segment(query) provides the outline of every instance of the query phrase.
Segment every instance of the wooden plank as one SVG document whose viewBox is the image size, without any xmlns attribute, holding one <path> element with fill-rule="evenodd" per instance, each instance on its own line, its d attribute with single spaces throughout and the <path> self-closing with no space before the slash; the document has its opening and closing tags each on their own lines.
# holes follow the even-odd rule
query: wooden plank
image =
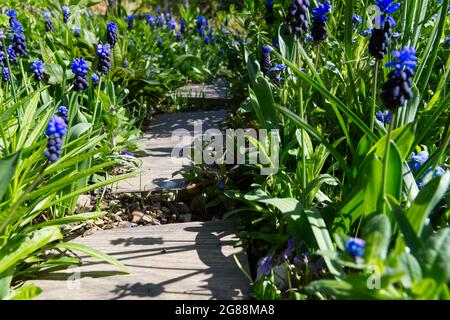
<svg viewBox="0 0 450 320">
<path fill-rule="evenodd" d="M 68 299 L 72 300 L 87 299 L 99 299 L 103 300 L 116 299 L 242 299 L 248 296 L 249 282 L 237 266 L 232 256 L 236 254 L 244 267 L 248 267 L 247 258 L 240 248 L 233 248 L 236 238 L 234 234 L 234 223 L 218 221 L 216 222 L 197 222 L 100 231 L 89 237 L 75 239 L 74 242 L 85 244 L 109 254 L 125 264 L 131 274 L 122 274 L 113 266 L 82 255 L 83 266 L 50 273 L 30 282 L 42 288 L 45 292 L 37 299 Z"/>
<path fill-rule="evenodd" d="M 181 174 L 176 172 L 184 170 L 193 164 L 187 156 L 178 158 L 172 157 L 172 150 L 176 147 L 180 147 L 180 142 L 183 142 L 183 146 L 189 146 L 196 136 L 202 135 L 206 130 L 214 128 L 218 129 L 221 122 L 225 120 L 227 113 L 223 110 L 218 111 L 208 111 L 164 114 L 156 116 L 154 120 L 146 130 L 142 140 L 146 155 L 139 158 L 142 162 L 141 168 L 143 171 L 140 175 L 118 182 L 112 186 L 112 191 L 116 193 L 129 192 L 144 192 L 158 190 L 178 190 L 183 188 L 187 185 Z M 200 133 L 194 132 L 194 126 L 197 122 L 202 124 Z M 172 133 L 177 132 L 178 139 L 172 139 Z M 181 136 L 188 138 L 186 143 Z"/>
</svg>

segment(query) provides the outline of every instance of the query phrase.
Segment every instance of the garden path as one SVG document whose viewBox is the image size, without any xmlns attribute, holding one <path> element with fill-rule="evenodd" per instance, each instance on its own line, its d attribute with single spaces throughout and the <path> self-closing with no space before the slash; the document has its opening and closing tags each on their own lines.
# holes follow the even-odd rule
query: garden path
<svg viewBox="0 0 450 320">
<path fill-rule="evenodd" d="M 218 129 L 221 122 L 225 119 L 227 113 L 223 110 L 218 110 L 214 111 L 206 111 L 162 114 L 156 116 L 154 120 L 147 129 L 142 139 L 143 146 L 145 150 L 145 154 L 138 158 L 142 163 L 140 167 L 144 172 L 134 177 L 119 182 L 113 188 L 113 192 L 119 193 L 124 192 L 143 192 L 168 189 L 173 190 L 180 189 L 185 187 L 185 182 L 182 176 L 179 172 L 192 164 L 188 156 L 187 152 L 179 157 L 173 157 L 172 153 L 175 147 L 181 148 L 189 146 L 193 140 L 200 137 L 206 130 L 214 128 Z M 194 124 L 202 123 L 202 130 L 198 132 L 194 130 Z"/>
<path fill-rule="evenodd" d="M 247 266 L 247 259 L 240 249 L 234 247 L 235 240 L 233 223 L 220 221 L 213 222 L 197 222 L 107 230 L 98 232 L 88 237 L 76 239 L 72 242 L 83 244 L 102 251 L 119 260 L 127 267 L 129 274 L 124 273 L 110 264 L 82 255 L 83 266 L 41 275 L 39 279 L 29 281 L 44 290 L 38 298 L 48 300 L 88 300 L 141 299 L 184 299 L 188 300 L 227 299 L 242 299 L 246 297 L 249 283 L 231 256 L 236 255 L 243 266 Z"/>
<path fill-rule="evenodd" d="M 233 259 L 234 255 L 248 274 L 248 260 L 242 249 L 234 246 L 236 240 L 234 224 L 230 222 L 218 221 L 209 222 L 192 222 L 154 226 L 134 227 L 130 224 L 125 224 L 123 228 L 99 231 L 87 237 L 76 238 L 72 242 L 86 245 L 114 257 L 127 267 L 129 274 L 124 273 L 112 265 L 84 255 L 80 256 L 83 263 L 80 267 L 44 274 L 37 279 L 30 281 L 44 290 L 38 299 L 67 299 L 71 300 L 86 299 L 193 299 L 242 299 L 248 297 L 249 282 Z M 187 147 L 209 129 L 218 129 L 227 114 L 224 110 L 208 111 L 164 114 L 158 115 L 147 129 L 142 139 L 145 154 L 140 156 L 142 173 L 138 176 L 121 182 L 112 189 L 116 192 L 144 192 L 165 189 L 174 190 L 183 188 L 186 183 L 178 172 L 192 164 L 187 155 L 177 158 L 172 157 L 173 147 Z M 199 101 L 210 101 L 211 106 L 221 99 L 228 99 L 228 93 L 221 82 L 208 85 L 192 85 L 179 89 L 178 95 L 202 97 Z M 202 130 L 194 131 L 194 124 L 202 122 Z M 178 130 L 177 138 L 172 139 L 174 130 Z M 184 140 L 179 137 L 189 138 Z"/>
</svg>

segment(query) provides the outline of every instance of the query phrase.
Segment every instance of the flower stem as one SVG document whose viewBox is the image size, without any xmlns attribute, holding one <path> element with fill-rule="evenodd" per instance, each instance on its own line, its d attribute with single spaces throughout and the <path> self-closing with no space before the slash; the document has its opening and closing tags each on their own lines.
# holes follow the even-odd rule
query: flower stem
<svg viewBox="0 0 450 320">
<path fill-rule="evenodd" d="M 388 166 L 390 154 L 390 149 L 392 134 L 394 128 L 394 124 L 397 110 L 393 109 L 395 110 L 392 110 L 392 116 L 389 125 L 389 127 L 387 135 L 385 151 L 383 161 L 382 185 L 382 187 L 379 199 L 378 206 L 378 211 L 381 212 L 386 213 L 385 209 L 386 209 L 385 203 L 386 185 L 388 178 Z"/>
<path fill-rule="evenodd" d="M 376 102 L 377 92 L 378 72 L 379 60 L 377 59 L 374 66 L 374 75 L 373 92 L 373 96 L 371 110 L 371 123 L 370 121 L 371 126 L 370 127 L 372 132 L 374 130 L 375 118 L 375 112 Z"/>
<path fill-rule="evenodd" d="M 306 152 L 305 148 L 306 146 L 304 136 L 304 131 L 302 127 L 300 132 L 301 140 L 301 147 L 302 153 L 301 157 L 302 165 L 302 191 L 304 192 L 306 189 L 307 184 L 306 169 Z M 304 116 L 305 116 L 304 112 L 303 99 L 303 91 L 302 84 L 300 78 L 299 79 L 298 83 L 299 87 L 299 106 L 300 116 L 303 122 L 304 120 L 305 122 Z M 301 61 L 300 46 L 301 45 L 299 41 L 297 41 L 297 64 L 300 68 Z M 307 195 L 305 194 L 304 193 L 303 198 L 304 203 L 306 206 L 307 199 Z"/>
</svg>

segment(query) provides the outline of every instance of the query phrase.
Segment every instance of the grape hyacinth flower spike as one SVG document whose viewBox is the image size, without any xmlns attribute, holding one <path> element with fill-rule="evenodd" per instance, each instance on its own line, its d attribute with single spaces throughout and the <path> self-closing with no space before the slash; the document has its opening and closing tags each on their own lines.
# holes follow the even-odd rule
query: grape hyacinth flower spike
<svg viewBox="0 0 450 320">
<path fill-rule="evenodd" d="M 82 58 L 74 58 L 72 63 L 71 66 L 72 71 L 75 75 L 74 85 L 74 89 L 75 91 L 79 91 L 86 90 L 89 86 L 88 80 L 87 77 L 88 71 L 88 67 L 84 59 Z"/>
<path fill-rule="evenodd" d="M 146 14 L 146 20 L 149 25 L 149 26 L 153 28 L 155 26 L 156 20 L 155 16 L 148 14 Z"/>
<path fill-rule="evenodd" d="M 111 47 L 114 47 L 117 42 L 118 38 L 117 30 L 117 26 L 114 22 L 111 22 L 107 23 L 107 40 Z"/>
<path fill-rule="evenodd" d="M 4 85 L 8 82 L 10 81 L 10 73 L 8 68 L 6 67 L 5 66 L 2 70 L 2 84 Z"/>
<path fill-rule="evenodd" d="M 51 20 L 50 19 L 50 13 L 46 12 L 44 15 L 45 23 L 45 30 L 49 32 L 52 31 L 54 31 L 54 28 Z"/>
<path fill-rule="evenodd" d="M 266 75 L 270 68 L 270 53 L 271 49 L 269 46 L 265 45 L 262 50 L 261 62 L 260 63 L 261 72 L 265 75 Z"/>
<path fill-rule="evenodd" d="M 274 7 L 274 0 L 266 0 L 265 7 L 266 5 L 266 11 L 265 18 L 266 22 L 268 25 L 272 25 L 274 22 L 274 10 L 273 5 Z"/>
<path fill-rule="evenodd" d="M 181 18 L 180 23 L 180 31 L 182 34 L 186 33 L 186 29 L 187 25 L 186 20 L 183 18 Z"/>
<path fill-rule="evenodd" d="M 400 7 L 400 3 L 393 4 L 394 0 L 377 0 L 376 3 L 382 13 L 378 16 L 375 19 L 374 29 L 372 30 L 371 37 L 369 43 L 369 53 L 378 60 L 382 60 L 388 52 L 390 41 L 392 34 L 391 27 L 395 26 L 395 20 L 391 17 L 387 16 L 397 11 Z"/>
<path fill-rule="evenodd" d="M 95 73 L 94 72 L 91 76 L 92 83 L 94 87 L 97 87 L 99 83 L 99 76 Z"/>
<path fill-rule="evenodd" d="M 287 68 L 287 66 L 283 64 L 279 64 L 269 69 L 268 72 L 271 76 L 271 81 L 275 83 L 280 83 L 283 79 L 281 76 L 282 72 Z"/>
<path fill-rule="evenodd" d="M 318 7 L 313 9 L 312 13 L 313 17 L 313 21 L 311 30 L 311 34 L 315 42 L 316 41 L 322 41 L 326 39 L 327 35 L 326 26 L 327 16 L 331 10 L 331 7 L 328 0 L 324 3 L 318 3 Z"/>
<path fill-rule="evenodd" d="M 81 29 L 78 27 L 74 27 L 73 31 L 74 37 L 79 38 L 81 35 Z"/>
<path fill-rule="evenodd" d="M 16 19 L 17 14 L 10 16 L 10 25 L 12 30 L 8 30 L 8 32 L 12 34 L 11 38 L 12 44 L 12 46 L 14 50 L 14 54 L 18 57 L 22 56 L 26 56 L 28 55 L 27 50 L 27 44 L 26 39 L 23 33 L 24 31 L 22 24 Z"/>
<path fill-rule="evenodd" d="M 347 252 L 354 258 L 358 257 L 362 257 L 364 254 L 365 245 L 365 241 L 361 239 L 357 238 L 350 238 L 346 243 L 345 248 L 346 252 Z"/>
<path fill-rule="evenodd" d="M 110 58 L 111 53 L 110 46 L 109 44 L 100 44 L 102 43 L 98 44 L 96 48 L 96 52 L 98 60 L 97 68 L 100 73 L 106 74 L 109 72 L 110 66 L 111 65 Z"/>
<path fill-rule="evenodd" d="M 414 69 L 416 68 L 417 64 L 416 52 L 414 48 L 405 47 L 400 51 L 394 51 L 392 54 L 396 60 L 386 64 L 387 67 L 394 67 L 394 69 L 389 73 L 387 82 L 384 83 L 382 89 L 381 98 L 385 106 L 390 110 L 395 110 L 405 104 L 405 102 L 413 97 L 412 89 L 412 82 L 414 74 Z"/>
<path fill-rule="evenodd" d="M 70 11 L 69 7 L 66 6 L 62 6 L 62 10 L 63 20 L 64 23 L 67 23 L 70 15 Z"/>
<path fill-rule="evenodd" d="M 287 16 L 288 20 L 292 33 L 296 35 L 297 39 L 301 39 L 304 33 L 306 33 L 309 31 L 308 16 L 309 0 L 294 0 L 288 10 Z"/>
<path fill-rule="evenodd" d="M 62 154 L 62 139 L 67 131 L 67 125 L 64 119 L 58 115 L 54 115 L 50 120 L 47 127 L 46 134 L 48 137 L 47 148 L 44 152 L 44 154 L 47 158 L 49 162 L 54 163 L 59 159 Z"/>
<path fill-rule="evenodd" d="M 257 270 L 258 274 L 263 275 L 267 275 L 271 273 L 271 265 L 273 257 L 273 255 L 269 255 L 267 256 L 266 256 L 261 260 Z"/>
<path fill-rule="evenodd" d="M 40 60 L 36 60 L 31 64 L 30 69 L 34 74 L 35 79 L 39 82 L 43 80 L 45 71 L 45 67 L 44 63 Z"/>
<path fill-rule="evenodd" d="M 65 106 L 60 106 L 58 109 L 58 115 L 64 120 L 67 125 L 69 121 L 69 112 L 67 107 Z"/>
<path fill-rule="evenodd" d="M 157 43 L 158 48 L 162 48 L 162 39 L 163 38 L 159 37 L 158 36 Z"/>
<path fill-rule="evenodd" d="M 15 51 L 13 45 L 9 45 L 7 49 L 8 56 L 9 58 L 9 62 L 12 63 L 17 63 L 18 59 L 18 56 Z"/>
<path fill-rule="evenodd" d="M 128 29 L 128 30 L 132 30 L 134 26 L 134 17 L 133 15 L 129 15 L 126 20 L 127 21 Z"/>
</svg>

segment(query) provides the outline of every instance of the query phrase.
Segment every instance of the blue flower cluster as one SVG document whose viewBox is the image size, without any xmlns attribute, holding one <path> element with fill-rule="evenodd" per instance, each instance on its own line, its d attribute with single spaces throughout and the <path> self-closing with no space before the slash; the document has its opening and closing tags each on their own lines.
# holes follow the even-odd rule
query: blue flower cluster
<svg viewBox="0 0 450 320">
<path fill-rule="evenodd" d="M 10 51 L 13 58 L 9 59 L 13 61 L 17 61 L 17 57 L 24 56 L 28 56 L 27 49 L 27 44 L 26 39 L 23 33 L 24 31 L 23 27 L 20 22 L 15 18 L 17 18 L 17 14 L 14 10 L 10 9 L 7 13 L 10 18 L 9 20 L 11 29 L 7 31 L 11 34 L 11 39 L 12 43 Z"/>
<path fill-rule="evenodd" d="M 273 257 L 273 255 L 269 255 L 267 256 L 266 256 L 261 260 L 257 270 L 258 274 L 265 275 L 267 275 L 271 273 L 271 265 Z"/>
<path fill-rule="evenodd" d="M 414 74 L 414 70 L 417 65 L 417 59 L 415 54 L 416 52 L 414 48 L 405 47 L 400 51 L 394 51 L 392 54 L 395 60 L 386 64 L 387 67 L 394 67 L 394 70 L 389 73 L 388 77 L 388 81 L 383 84 L 382 89 L 381 98 L 386 107 L 392 110 L 393 109 L 403 106 L 405 102 L 413 97 L 412 89 L 412 83 Z"/>
<path fill-rule="evenodd" d="M 45 67 L 44 63 L 40 60 L 36 60 L 31 64 L 30 69 L 34 74 L 36 81 L 42 81 L 45 75 L 44 76 L 45 71 Z"/>
<path fill-rule="evenodd" d="M 185 19 L 183 18 L 181 18 L 180 23 L 180 32 L 183 34 L 185 34 L 187 30 L 186 27 L 187 29 L 187 24 Z"/>
<path fill-rule="evenodd" d="M 45 30 L 49 32 L 54 31 L 54 29 L 51 19 L 50 21 L 50 17 L 51 17 L 49 12 L 47 12 L 44 14 L 45 24 Z"/>
<path fill-rule="evenodd" d="M 376 115 L 377 120 L 386 125 L 390 124 L 391 116 L 391 112 L 389 111 L 384 112 L 378 111 Z"/>
<path fill-rule="evenodd" d="M 326 39 L 327 35 L 326 26 L 327 16 L 331 10 L 331 7 L 328 0 L 323 4 L 319 2 L 317 7 L 312 10 L 313 20 L 311 31 L 311 34 L 315 42 L 316 41 L 322 41 Z"/>
<path fill-rule="evenodd" d="M 265 20 L 268 25 L 272 25 L 274 21 L 274 10 L 273 5 L 274 7 L 274 0 L 266 0 L 265 6 L 266 6 Z"/>
<path fill-rule="evenodd" d="M 62 139 L 67 131 L 67 125 L 64 119 L 58 115 L 54 115 L 50 120 L 47 127 L 46 134 L 48 137 L 47 148 L 44 152 L 44 154 L 51 163 L 57 162 L 62 153 Z"/>
<path fill-rule="evenodd" d="M 107 23 L 107 37 L 108 43 L 112 46 L 110 47 L 114 47 L 118 40 L 117 26 L 114 22 L 111 22 Z"/>
<path fill-rule="evenodd" d="M 196 21 L 197 31 L 201 37 L 204 37 L 205 35 L 205 30 L 209 27 L 208 22 L 205 16 L 201 15 L 199 15 Z"/>
<path fill-rule="evenodd" d="M 10 73 L 8 68 L 6 67 L 5 66 L 2 70 L 2 84 L 4 85 L 8 82 L 10 81 Z"/>
<path fill-rule="evenodd" d="M 99 83 L 99 79 L 100 80 L 98 75 L 95 73 L 94 72 L 91 76 L 92 83 L 94 87 L 97 87 Z"/>
<path fill-rule="evenodd" d="M 67 23 L 70 15 L 70 11 L 69 7 L 66 6 L 62 6 L 62 11 L 63 19 L 64 23 Z"/>
<path fill-rule="evenodd" d="M 266 75 L 270 68 L 271 58 L 270 60 L 270 55 L 271 49 L 269 46 L 265 45 L 262 50 L 262 54 L 260 64 L 261 72 L 265 75 Z"/>
<path fill-rule="evenodd" d="M 156 19 L 155 16 L 151 15 L 147 13 L 145 16 L 146 20 L 148 25 L 153 28 L 154 27 L 156 23 Z"/>
<path fill-rule="evenodd" d="M 88 71 L 88 67 L 84 59 L 82 58 L 74 58 L 72 63 L 71 66 L 72 71 L 75 75 L 74 85 L 74 89 L 75 91 L 79 91 L 86 90 L 89 86 L 88 80 L 87 77 Z"/>
<path fill-rule="evenodd" d="M 96 52 L 98 60 L 97 68 L 100 73 L 106 74 L 108 73 L 111 65 L 110 58 L 111 53 L 110 46 L 109 44 L 100 44 L 102 43 L 98 44 L 96 48 Z"/>
<path fill-rule="evenodd" d="M 126 19 L 127 24 L 128 26 L 128 30 L 132 30 L 134 25 L 134 17 L 133 15 L 129 15 Z"/>
<path fill-rule="evenodd" d="M 417 154 L 413 152 L 410 159 L 408 164 L 412 172 L 415 174 L 419 172 L 425 162 L 428 161 L 429 157 L 429 152 L 426 150 L 424 150 L 417 153 Z M 445 171 L 442 167 L 438 166 L 437 166 L 434 171 L 431 167 L 427 169 L 423 176 L 419 177 L 416 182 L 418 187 L 421 188 L 423 185 L 424 181 L 424 177 L 428 175 L 429 173 L 433 171 L 432 178 L 434 178 L 438 176 L 442 176 L 445 172 Z"/>
<path fill-rule="evenodd" d="M 365 249 L 365 241 L 361 239 L 357 238 L 350 238 L 346 243 L 345 248 L 346 252 L 348 252 L 353 258 L 357 257 L 361 257 L 364 255 Z"/>
<path fill-rule="evenodd" d="M 58 115 L 64 120 L 67 125 L 69 121 L 69 112 L 67 107 L 65 106 L 60 106 L 58 109 Z"/>
<path fill-rule="evenodd" d="M 309 13 L 308 9 L 310 4 L 308 0 L 294 0 L 289 8 L 287 16 L 290 27 L 293 34 L 295 34 L 298 39 L 302 38 L 304 33 L 308 32 L 309 26 L 308 17 Z"/>
<path fill-rule="evenodd" d="M 162 46 L 163 42 L 161 37 L 158 37 L 157 40 L 157 44 L 158 48 L 162 48 Z"/>
</svg>

